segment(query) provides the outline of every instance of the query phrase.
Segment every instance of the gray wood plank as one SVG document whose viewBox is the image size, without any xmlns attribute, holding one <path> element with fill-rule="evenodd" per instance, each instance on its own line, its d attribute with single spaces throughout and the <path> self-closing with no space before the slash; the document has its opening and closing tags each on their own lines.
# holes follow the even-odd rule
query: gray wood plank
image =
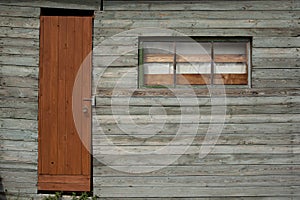
<svg viewBox="0 0 300 200">
<path fill-rule="evenodd" d="M 237 10 L 241 11 L 248 10 L 291 10 L 295 6 L 293 1 L 289 0 L 285 1 L 264 1 L 260 2 L 254 1 L 231 1 L 229 4 L 225 1 L 217 0 L 219 1 L 203 1 L 199 2 L 191 1 L 177 1 L 170 5 L 170 2 L 166 1 L 165 2 L 151 1 L 144 1 L 137 3 L 133 1 L 104 1 L 104 10 L 174 10 L 178 11 L 187 10 L 193 10 L 197 11 L 208 10 L 230 10 L 228 11 Z"/>
<path fill-rule="evenodd" d="M 29 17 L 29 18 L 33 17 L 38 18 L 40 14 L 40 10 L 39 8 L 29 7 L 31 6 L 25 7 L 16 7 L 9 5 L 0 5 L 0 16 L 6 16 L 13 17 L 11 16 L 18 17 Z"/>
</svg>

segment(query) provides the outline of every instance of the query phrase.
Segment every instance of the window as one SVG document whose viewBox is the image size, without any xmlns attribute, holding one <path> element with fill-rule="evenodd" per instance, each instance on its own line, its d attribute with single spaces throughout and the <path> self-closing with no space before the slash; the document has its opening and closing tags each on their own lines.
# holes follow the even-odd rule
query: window
<svg viewBox="0 0 300 200">
<path fill-rule="evenodd" d="M 229 85 L 249 85 L 250 55 L 250 38 L 197 38 L 167 37 L 142 37 L 139 41 L 139 86 L 169 86 L 190 85 L 218 85 L 222 84 Z"/>
</svg>

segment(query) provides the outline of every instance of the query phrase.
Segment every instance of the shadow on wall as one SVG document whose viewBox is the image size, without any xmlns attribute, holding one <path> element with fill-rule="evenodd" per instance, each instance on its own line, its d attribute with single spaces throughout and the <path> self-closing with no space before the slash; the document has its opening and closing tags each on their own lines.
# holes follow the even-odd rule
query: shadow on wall
<svg viewBox="0 0 300 200">
<path fill-rule="evenodd" d="M 0 199 L 3 200 L 7 200 L 5 193 L 3 184 L 2 183 L 2 179 L 0 176 Z"/>
</svg>

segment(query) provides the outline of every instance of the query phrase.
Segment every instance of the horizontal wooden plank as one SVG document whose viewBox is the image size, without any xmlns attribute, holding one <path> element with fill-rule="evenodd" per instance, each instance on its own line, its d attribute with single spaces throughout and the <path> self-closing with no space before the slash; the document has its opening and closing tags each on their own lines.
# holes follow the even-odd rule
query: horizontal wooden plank
<svg viewBox="0 0 300 200">
<path fill-rule="evenodd" d="M 261 97 L 274 96 L 272 97 L 279 96 L 300 96 L 300 89 L 297 88 L 246 88 L 248 89 L 242 88 L 226 88 L 226 92 L 221 88 L 210 88 L 204 87 L 206 88 L 194 88 L 192 91 L 188 89 L 179 89 L 181 88 L 176 89 L 176 94 L 173 90 L 161 88 L 162 89 L 153 88 L 139 89 L 133 88 L 135 89 L 123 89 L 125 88 L 120 89 L 116 88 L 112 89 L 104 89 L 96 88 L 96 94 L 102 97 L 130 97 L 128 96 L 137 97 L 218 97 L 226 95 L 226 97 Z"/>
<path fill-rule="evenodd" d="M 275 48 L 282 47 L 300 47 L 300 37 L 253 37 L 253 44 L 252 42 L 253 47 L 265 47 L 263 48 L 270 47 L 277 47 Z"/>
<path fill-rule="evenodd" d="M 1 176 L 2 180 L 5 184 L 7 182 L 24 183 L 32 184 L 35 183 L 36 185 L 37 179 L 37 173 L 28 171 L 18 172 L 19 171 L 2 170 Z"/>
<path fill-rule="evenodd" d="M 2 151 L 0 150 L 1 155 L 1 159 L 0 163 L 5 162 L 5 163 L 9 162 L 13 162 L 17 164 L 27 163 L 30 164 L 37 164 L 37 157 L 38 153 L 35 151 L 10 151 L 6 150 Z"/>
<path fill-rule="evenodd" d="M 195 108 L 203 115 L 208 115 L 212 113 L 212 109 L 216 109 L 213 111 L 216 113 L 224 113 L 224 109 L 215 107 L 213 108 L 208 106 L 206 107 L 202 106 L 198 107 L 179 107 L 175 105 L 175 107 L 156 107 L 130 106 L 129 108 L 126 106 L 117 106 L 111 105 L 114 107 L 106 106 L 98 106 L 95 112 L 98 115 L 128 115 L 126 116 L 135 115 L 142 115 L 164 113 L 167 115 L 180 115 L 181 113 L 190 114 L 195 114 Z M 265 105 L 243 106 L 226 106 L 226 114 L 230 115 L 239 114 L 269 114 L 300 113 L 300 104 L 289 103 L 285 105 Z M 6 110 L 11 114 L 19 112 L 19 110 L 10 109 L 12 110 Z M 26 112 L 26 109 L 20 110 L 20 111 L 21 112 Z"/>
<path fill-rule="evenodd" d="M 198 29 L 194 28 L 171 28 L 175 31 L 173 33 L 169 31 L 163 31 L 157 27 L 155 28 L 139 29 L 132 31 L 127 31 L 131 29 L 127 28 L 100 28 L 94 27 L 94 34 L 99 37 L 108 36 L 114 36 L 116 35 L 125 37 L 126 36 L 130 37 L 135 36 L 173 36 L 187 36 L 185 35 L 194 36 L 214 36 L 218 37 L 225 36 L 255 36 L 266 37 L 264 36 L 273 37 L 280 37 L 283 35 L 289 37 L 298 36 L 299 28 L 278 28 L 268 29 L 258 28 L 260 29 L 252 28 L 240 28 L 234 29 L 229 27 L 223 29 L 211 28 L 213 29 L 207 28 Z M 144 26 L 139 27 L 143 28 Z"/>
<path fill-rule="evenodd" d="M 255 69 L 253 70 L 252 71 L 252 78 L 253 80 L 258 79 L 270 79 L 274 80 L 279 79 L 287 79 L 285 80 L 292 79 L 300 79 L 300 69 Z"/>
<path fill-rule="evenodd" d="M 37 141 L 37 132 L 33 131 L 25 130 L 12 130 L 0 129 L 0 134 L 1 132 L 0 139 L 2 140 L 19 141 L 32 142 Z"/>
<path fill-rule="evenodd" d="M 199 158 L 199 153 L 187 155 L 188 154 L 172 155 L 138 154 L 126 155 L 103 155 L 98 152 L 94 152 L 95 162 L 102 162 L 101 166 L 104 164 L 114 169 L 118 169 L 119 171 L 123 171 L 127 172 L 129 171 L 136 172 L 135 167 L 139 166 L 148 167 L 147 171 L 151 171 L 156 170 L 163 168 L 167 166 L 200 166 L 221 165 L 219 166 L 228 165 L 263 165 L 292 164 L 299 165 L 300 161 L 299 154 L 258 154 L 223 154 L 219 155 L 213 154 L 209 154 L 203 158 Z M 166 162 L 170 161 L 174 161 L 171 164 Z"/>
<path fill-rule="evenodd" d="M 292 191 L 291 187 L 263 187 L 259 186 L 255 187 L 235 187 L 230 189 L 226 188 L 218 187 L 198 187 L 194 186 L 186 187 L 163 187 L 159 186 L 147 187 L 104 187 L 96 188 L 95 193 L 99 193 L 100 197 L 221 197 L 229 197 L 250 196 L 257 197 L 264 196 L 262 197 L 275 196 L 281 196 L 285 197 L 291 195 Z"/>
<path fill-rule="evenodd" d="M 101 143 L 107 139 L 117 146 L 135 146 L 139 149 L 139 146 L 167 145 L 173 142 L 177 145 L 185 145 L 187 141 L 193 141 L 192 145 L 207 145 L 209 141 L 205 141 L 205 134 L 198 134 L 194 136 L 188 135 L 180 136 L 176 136 L 176 132 L 172 135 L 166 135 L 162 133 L 158 133 L 151 137 L 138 137 L 136 134 L 135 136 L 123 134 L 120 131 L 119 135 L 110 135 L 109 133 L 105 133 L 102 135 L 95 135 L 93 138 L 93 145 L 98 146 L 105 145 L 105 143 Z M 221 133 L 216 142 L 216 145 L 239 145 L 243 144 L 248 145 L 275 145 L 300 144 L 300 141 L 296 134 L 279 134 L 275 133 L 261 134 L 249 134 L 245 133 L 235 134 L 225 134 Z"/>
<path fill-rule="evenodd" d="M 26 66 L 36 66 L 37 68 L 39 60 L 38 55 L 11 55 L 7 54 L 5 55 L 1 55 L 0 58 L 1 59 L 0 64 L 9 65 Z"/>
<path fill-rule="evenodd" d="M 39 53 L 39 49 L 36 47 L 28 47 L 24 46 L 26 47 L 19 45 L 21 46 L 4 46 L 0 48 L 0 53 L 4 54 L 21 55 L 38 55 Z"/>
<path fill-rule="evenodd" d="M 100 21 L 95 20 L 93 25 L 97 28 L 129 28 L 129 29 L 150 27 L 171 28 L 193 28 L 197 29 L 212 28 L 261 28 L 265 29 L 270 28 L 290 28 L 294 27 L 298 24 L 291 20 L 253 20 L 255 19 L 247 20 L 241 20 L 233 19 L 235 20 L 217 19 L 219 20 L 209 19 L 197 20 L 193 19 L 193 20 L 189 19 L 171 20 L 158 19 L 144 20 L 133 20 L 135 19 L 127 20 L 123 20 L 121 19 L 115 20 L 104 19 Z"/>
<path fill-rule="evenodd" d="M 6 97 L 4 98 L 0 98 L 0 108 L 16 108 L 14 109 L 23 108 L 33 110 L 37 110 L 38 106 L 38 99 L 36 98 L 12 98 Z"/>
<path fill-rule="evenodd" d="M 156 124 L 166 123 L 197 124 L 202 124 L 211 123 L 211 118 L 213 119 L 213 123 L 222 123 L 223 119 L 227 123 L 273 123 L 292 122 L 296 122 L 294 123 L 300 122 L 300 114 L 261 114 L 259 115 L 249 114 L 247 115 L 225 115 L 227 116 L 217 115 L 212 116 L 208 115 L 207 116 L 193 115 L 151 115 L 151 117 L 148 115 L 131 115 L 129 119 L 128 116 L 117 115 L 119 116 L 103 115 L 97 116 L 96 118 L 100 124 L 105 123 L 109 123 L 113 124 L 117 123 L 122 124 L 130 124 L 134 123 L 139 124 L 149 124 L 147 123 Z"/>
<path fill-rule="evenodd" d="M 6 129 L 19 130 L 17 129 L 26 130 L 37 130 L 37 122 L 36 120 L 18 119 L 12 119 L 6 118 L 8 119 L 0 119 L 0 127 Z"/>
<path fill-rule="evenodd" d="M 254 79 L 252 82 L 253 87 L 258 88 L 298 88 L 300 83 L 300 82 L 299 78 L 291 79 L 287 79 L 289 80 L 282 78 L 284 79 Z"/>
<path fill-rule="evenodd" d="M 33 39 L 29 38 L 28 39 L 24 38 L 15 38 L 5 37 L 1 37 L 0 39 L 0 43 L 2 46 L 3 49 L 5 46 L 14 47 L 36 47 L 37 50 L 39 45 L 38 37 L 37 39 Z"/>
<path fill-rule="evenodd" d="M 263 187 L 277 187 L 281 186 L 283 187 L 290 186 L 298 184 L 298 177 L 293 175 L 283 175 L 261 176 L 241 176 L 235 175 L 237 176 L 188 176 L 166 177 L 98 177 L 94 179 L 96 185 L 98 183 L 100 187 L 163 187 L 194 187 L 223 187 L 227 188 L 236 187 L 256 187 L 254 186 Z"/>
<path fill-rule="evenodd" d="M 0 4 L 5 5 L 19 7 L 19 6 L 24 7 L 43 7 L 58 8 L 73 9 L 77 9 L 79 8 L 85 10 L 99 10 L 100 6 L 100 4 L 98 1 L 88 0 L 84 1 L 80 0 L 75 0 L 70 3 L 69 1 L 65 0 L 45 0 L 47 1 L 34 0 L 29 2 L 25 1 L 11 0 L 7 2 L 1 2 Z"/>
<path fill-rule="evenodd" d="M 274 68 L 284 68 L 282 69 L 289 68 L 299 68 L 300 66 L 299 61 L 300 63 L 300 59 L 298 58 L 266 58 L 256 57 L 252 57 L 252 68 L 261 68 L 265 69 Z"/>
<path fill-rule="evenodd" d="M 31 98 L 38 97 L 38 91 L 33 89 L 34 88 L 28 88 L 10 87 L 6 87 L 2 86 L 0 89 L 0 95 L 4 97 L 4 96 L 7 97 L 25 98 Z"/>
<path fill-rule="evenodd" d="M 37 78 L 27 77 L 23 77 L 9 76 L 1 77 L 0 75 L 0 86 L 6 87 L 10 87 L 31 88 L 38 88 L 38 80 Z"/>
<path fill-rule="evenodd" d="M 141 20 L 162 19 L 178 20 L 187 19 L 217 19 L 215 20 L 224 19 L 240 20 L 243 19 L 287 19 L 296 19 L 296 16 L 299 15 L 299 11 L 281 11 L 267 10 L 263 11 L 247 10 L 242 11 L 232 10 L 206 10 L 192 11 L 188 9 L 185 9 L 184 12 L 178 12 L 178 10 L 169 11 L 167 10 L 159 11 L 161 10 L 152 11 L 154 10 L 143 10 L 142 16 L 140 11 L 126 10 L 107 10 L 103 13 L 99 11 L 95 12 L 95 16 L 96 20 L 111 19 L 137 19 Z"/>
<path fill-rule="evenodd" d="M 34 110 L 30 109 L 22 109 L 4 108 L 0 108 L 1 114 L 0 112 L 0 117 L 3 118 L 21 119 L 26 119 L 37 120 L 37 109 Z"/>
<path fill-rule="evenodd" d="M 300 48 L 253 48 L 252 51 L 253 57 L 260 58 L 300 58 Z"/>
<path fill-rule="evenodd" d="M 18 17 L 4 16 L 6 17 L 0 16 L 0 26 L 3 27 L 14 27 L 25 28 L 29 28 L 38 29 L 39 27 L 39 18 L 28 18 Z"/>
<path fill-rule="evenodd" d="M 93 60 L 93 66 L 96 67 L 115 67 L 113 66 L 121 67 L 119 66 L 130 67 L 130 66 L 134 67 L 138 66 L 138 55 L 137 54 L 133 55 L 111 55 L 102 56 L 94 55 Z"/>
<path fill-rule="evenodd" d="M 104 2 L 104 10 L 114 10 L 112 11 L 121 10 L 131 10 L 129 11 L 136 10 L 176 10 L 174 11 L 188 10 L 192 11 L 193 10 L 197 11 L 210 10 L 219 10 L 217 11 L 226 10 L 231 11 L 236 10 L 240 11 L 249 10 L 282 10 L 280 11 L 287 10 L 292 10 L 294 5 L 293 1 L 289 0 L 283 2 L 281 1 L 263 1 L 258 3 L 257 1 L 232 1 L 229 3 L 219 0 L 217 1 L 203 1 L 199 2 L 191 1 L 177 1 L 172 3 L 172 6 L 169 1 L 164 2 L 154 1 L 144 1 L 137 3 L 130 1 L 112 1 Z"/>
<path fill-rule="evenodd" d="M 290 134 L 299 132 L 300 124 L 296 123 L 272 123 L 254 124 L 245 123 L 241 124 L 224 124 L 221 135 L 240 134 L 254 134 L 252 135 L 260 134 L 264 135 L 273 134 L 282 134 L 288 138 Z M 142 132 L 136 128 L 136 125 L 130 124 L 132 125 L 127 125 L 105 124 L 100 124 L 100 128 L 101 128 L 103 132 L 100 132 L 95 126 L 94 135 L 94 139 L 98 139 L 96 138 L 102 136 L 98 134 L 103 134 L 110 136 L 124 136 L 124 134 L 130 133 L 130 137 L 131 136 L 146 138 L 153 136 L 153 132 L 147 131 L 149 132 Z M 174 136 L 175 133 L 176 135 L 180 126 L 182 129 L 181 135 L 186 136 L 190 135 L 195 136 L 195 128 L 187 124 L 164 124 L 163 128 L 159 129 L 159 130 L 156 134 L 159 136 L 165 135 Z M 197 133 L 199 135 L 207 134 L 207 130 L 209 126 L 214 130 L 219 126 L 211 124 L 210 125 L 206 124 L 207 125 L 202 125 L 198 126 Z"/>
<path fill-rule="evenodd" d="M 171 145 L 176 142 L 177 141 L 172 141 L 173 143 L 168 143 L 157 145 L 142 146 L 142 145 L 133 146 L 125 145 L 121 146 L 109 145 L 108 146 L 93 144 L 93 151 L 97 153 L 101 153 L 103 155 L 114 155 L 122 157 L 125 156 L 139 155 L 143 155 L 146 157 L 153 154 L 161 157 L 175 155 L 187 155 L 199 153 L 201 152 L 202 145 L 198 144 L 187 146 L 186 151 L 181 150 L 183 145 L 180 141 L 178 145 Z M 210 154 L 218 154 L 218 155 L 222 154 L 226 155 L 243 154 L 293 154 L 300 153 L 300 148 L 296 146 L 290 145 L 216 145 L 211 148 Z M 169 151 L 160 152 L 158 151 L 166 145 Z M 121 162 L 115 161 L 116 164 Z M 211 145 L 210 143 L 206 145 Z M 187 140 L 187 138 L 184 139 Z"/>
<path fill-rule="evenodd" d="M 23 66 L 7 65 L 1 65 L 0 72 L 1 76 L 3 77 L 7 76 L 14 77 L 14 76 L 21 77 L 29 77 L 38 78 L 38 75 L 39 69 L 36 65 L 36 67 Z"/>
<path fill-rule="evenodd" d="M 18 17 L 33 17 L 38 18 L 40 14 L 40 10 L 39 8 L 29 7 L 16 7 L 12 6 L 0 5 L 0 16 L 6 16 L 13 17 L 11 16 Z"/>
<path fill-rule="evenodd" d="M 267 165 L 258 165 L 254 164 L 244 165 L 224 165 L 221 164 L 217 165 L 179 166 L 167 166 L 158 170 L 153 171 L 148 173 L 129 173 L 118 171 L 113 169 L 108 166 L 101 166 L 95 165 L 94 170 L 94 177 L 98 178 L 99 177 L 153 177 L 157 176 L 158 177 L 195 176 L 215 176 L 213 177 L 222 176 L 233 176 L 237 175 L 246 176 L 253 176 L 260 175 L 264 176 L 269 175 L 288 175 L 297 174 L 300 169 L 298 165 L 273 165 L 275 164 Z M 145 171 L 146 166 L 135 166 L 136 171 Z"/>
<path fill-rule="evenodd" d="M 241 105 L 248 106 L 250 105 L 255 106 L 265 105 L 263 106 L 272 105 L 286 105 L 294 103 L 300 103 L 300 96 L 286 96 L 284 95 L 280 96 L 276 96 L 268 95 L 260 97 L 251 96 L 241 97 L 243 96 L 232 97 L 229 95 L 223 98 L 218 98 L 217 96 L 214 98 L 209 96 L 205 98 L 206 97 L 199 97 L 193 96 L 189 97 L 181 96 L 166 97 L 152 96 L 147 96 L 143 98 L 138 96 L 135 97 L 125 96 L 124 97 L 120 96 L 104 97 L 100 95 L 96 96 L 97 106 L 130 106 L 160 107 L 161 106 L 170 107 L 197 106 L 213 106 L 211 105 L 220 106 L 243 106 Z M 226 98 L 226 103 L 224 102 L 224 98 Z"/>
<path fill-rule="evenodd" d="M 38 39 L 39 37 L 39 30 L 37 29 L 33 29 L 27 28 L 29 29 L 21 28 L 4 27 L 0 27 L 0 37 L 4 37 L 19 38 L 23 38 Z"/>
</svg>

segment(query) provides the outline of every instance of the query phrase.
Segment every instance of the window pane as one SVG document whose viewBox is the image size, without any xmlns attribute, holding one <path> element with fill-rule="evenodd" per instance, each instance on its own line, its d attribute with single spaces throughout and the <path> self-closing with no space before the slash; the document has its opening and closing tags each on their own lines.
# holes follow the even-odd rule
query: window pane
<svg viewBox="0 0 300 200">
<path fill-rule="evenodd" d="M 177 71 L 175 71 L 179 74 L 210 74 L 211 72 L 211 63 L 177 63 Z"/>
<path fill-rule="evenodd" d="M 248 83 L 247 66 L 248 68 L 247 42 L 219 42 L 214 44 L 213 48 L 214 54 L 214 75 L 213 84 L 228 84 L 237 85 L 235 84 L 242 85 Z"/>
<path fill-rule="evenodd" d="M 144 66 L 144 74 L 173 74 L 173 64 L 165 63 L 145 63 Z"/>
</svg>

